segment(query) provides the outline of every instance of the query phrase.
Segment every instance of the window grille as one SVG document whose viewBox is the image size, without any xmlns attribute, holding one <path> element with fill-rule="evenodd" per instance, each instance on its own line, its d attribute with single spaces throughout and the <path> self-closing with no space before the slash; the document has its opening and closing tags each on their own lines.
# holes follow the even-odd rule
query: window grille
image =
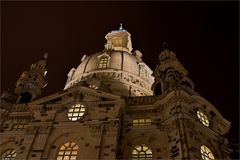
<svg viewBox="0 0 240 160">
<path fill-rule="evenodd" d="M 133 150 L 132 151 L 132 160 L 152 160 L 152 153 L 151 149 L 144 144 L 139 145 L 135 146 Z"/>
<path fill-rule="evenodd" d="M 75 160 L 77 159 L 78 145 L 76 143 L 72 142 L 68 142 L 64 144 L 59 148 L 59 149 L 57 157 L 57 160 Z"/>
<path fill-rule="evenodd" d="M 209 148 L 203 145 L 202 144 L 200 151 L 201 151 L 201 155 L 203 160 L 214 160 L 214 158 L 213 154 Z"/>
<path fill-rule="evenodd" d="M 84 115 L 85 111 L 85 106 L 82 104 L 78 103 L 74 105 L 68 110 L 68 119 L 72 121 L 76 121 L 82 117 Z"/>
<path fill-rule="evenodd" d="M 12 149 L 10 149 L 6 150 L 3 154 L 2 152 L 1 159 L 2 160 L 15 160 L 16 158 L 16 154 L 17 156 L 16 150 Z"/>
<path fill-rule="evenodd" d="M 209 121 L 207 117 L 203 112 L 199 111 L 197 111 L 197 115 L 202 124 L 208 127 L 209 125 Z"/>
</svg>

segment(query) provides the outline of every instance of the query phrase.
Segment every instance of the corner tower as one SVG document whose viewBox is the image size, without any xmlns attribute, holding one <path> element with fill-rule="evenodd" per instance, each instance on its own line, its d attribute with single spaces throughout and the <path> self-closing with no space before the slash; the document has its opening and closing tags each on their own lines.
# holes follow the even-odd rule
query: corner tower
<svg viewBox="0 0 240 160">
<path fill-rule="evenodd" d="M 45 81 L 46 73 L 47 75 L 46 63 L 48 55 L 49 54 L 45 53 L 42 58 L 42 59 L 35 63 L 31 65 L 30 70 L 28 71 L 24 71 L 20 77 L 16 84 L 15 93 L 17 96 L 18 94 L 17 103 L 26 103 L 30 102 L 36 98 L 37 96 L 41 95 L 41 91 L 47 84 Z"/>
<path fill-rule="evenodd" d="M 152 86 L 152 89 L 155 95 L 160 95 L 164 92 L 173 90 L 179 88 L 179 87 L 186 90 L 191 90 L 193 91 L 195 86 L 191 79 L 187 76 L 188 72 L 182 65 L 178 60 L 175 53 L 168 49 L 168 47 L 167 43 L 163 43 L 163 50 L 160 54 L 159 57 L 159 61 L 156 68 L 153 73 L 153 75 L 155 78 L 155 80 Z"/>
</svg>

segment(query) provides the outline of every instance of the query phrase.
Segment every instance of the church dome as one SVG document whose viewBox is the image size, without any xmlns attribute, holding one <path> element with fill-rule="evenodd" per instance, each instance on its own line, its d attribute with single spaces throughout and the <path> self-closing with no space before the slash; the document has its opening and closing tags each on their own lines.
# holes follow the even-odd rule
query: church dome
<svg viewBox="0 0 240 160">
<path fill-rule="evenodd" d="M 103 51 L 93 54 L 89 56 L 85 55 L 82 57 L 80 65 L 76 68 L 71 69 L 68 75 L 68 79 L 64 89 L 66 89 L 80 84 L 94 89 L 98 89 L 107 92 L 119 95 L 126 96 L 137 96 L 152 95 L 151 86 L 155 78 L 151 77 L 152 71 L 142 60 L 142 53 L 137 50 L 132 53 L 132 45 L 131 41 L 130 34 L 120 26 L 119 30 L 115 30 L 107 34 L 105 38 L 106 38 L 107 42 Z"/>
</svg>

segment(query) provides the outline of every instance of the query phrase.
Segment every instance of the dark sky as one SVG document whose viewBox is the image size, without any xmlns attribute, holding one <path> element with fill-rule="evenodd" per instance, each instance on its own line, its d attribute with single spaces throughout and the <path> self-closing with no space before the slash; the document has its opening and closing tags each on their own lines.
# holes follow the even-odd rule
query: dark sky
<svg viewBox="0 0 240 160">
<path fill-rule="evenodd" d="M 232 127 L 227 135 L 230 141 L 237 141 L 239 137 L 239 59 L 239 2 L 163 2 L 158 2 L 1 2 L 1 90 L 8 88 L 13 90 L 16 82 L 23 71 L 29 69 L 31 63 L 38 61 L 45 52 L 49 53 L 48 66 L 48 73 L 47 80 L 49 84 L 44 90 L 44 95 L 48 95 L 62 90 L 65 84 L 68 72 L 72 67 L 76 67 L 80 64 L 83 54 L 89 55 L 103 50 L 106 41 L 104 36 L 112 30 L 118 29 L 119 23 L 123 23 L 123 27 L 131 33 L 132 37 L 133 48 L 139 50 L 143 53 L 143 59 L 145 63 L 149 65 L 152 70 L 156 68 L 158 54 L 160 53 L 162 43 L 167 42 L 185 68 L 189 71 L 190 77 L 196 85 L 196 91 L 212 103 L 223 115 L 227 119 L 232 122 Z"/>
</svg>

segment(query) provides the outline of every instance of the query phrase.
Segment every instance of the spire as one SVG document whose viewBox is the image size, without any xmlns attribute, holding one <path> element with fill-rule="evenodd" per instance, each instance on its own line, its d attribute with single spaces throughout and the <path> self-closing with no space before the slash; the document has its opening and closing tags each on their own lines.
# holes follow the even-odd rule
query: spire
<svg viewBox="0 0 240 160">
<path fill-rule="evenodd" d="M 161 94 L 166 91 L 169 90 L 175 89 L 177 87 L 187 88 L 194 89 L 194 85 L 190 78 L 187 77 L 188 73 L 188 72 L 177 59 L 176 54 L 168 49 L 168 45 L 165 41 L 162 45 L 163 49 L 159 56 L 159 63 L 153 73 L 154 78 L 155 76 L 155 81 L 153 85 L 152 84 L 152 88 L 154 91 L 155 95 L 157 95 Z"/>
<path fill-rule="evenodd" d="M 46 53 L 45 52 L 41 59 L 37 62 L 31 65 L 30 70 L 28 71 L 24 71 L 20 77 L 16 84 L 15 93 L 16 95 L 17 93 L 18 97 L 17 103 L 27 103 L 31 101 L 38 96 L 41 95 L 41 89 L 45 87 L 47 84 L 45 81 L 46 74 L 47 72 L 46 65 L 48 54 Z"/>
</svg>

